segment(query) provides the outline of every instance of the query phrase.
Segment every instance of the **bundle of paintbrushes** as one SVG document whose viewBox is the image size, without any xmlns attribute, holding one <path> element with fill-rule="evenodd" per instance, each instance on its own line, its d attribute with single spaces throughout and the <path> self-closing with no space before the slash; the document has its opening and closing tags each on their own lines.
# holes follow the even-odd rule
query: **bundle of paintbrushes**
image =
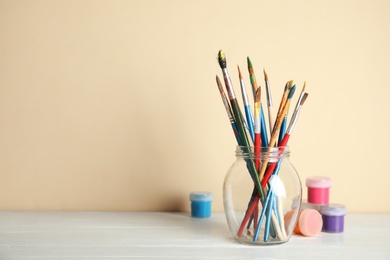
<svg viewBox="0 0 390 260">
<path fill-rule="evenodd" d="M 227 216 L 229 225 L 235 238 L 248 237 L 254 242 L 258 242 L 260 233 L 265 233 L 262 242 L 275 241 L 283 242 L 287 241 L 286 228 L 291 229 L 290 220 L 285 218 L 287 212 L 282 212 L 277 192 L 274 187 L 282 185 L 278 175 L 282 159 L 282 154 L 288 149 L 287 144 L 302 107 L 308 95 L 305 91 L 305 83 L 292 115 L 288 122 L 288 113 L 296 87 L 293 81 L 288 81 L 285 85 L 278 111 L 274 120 L 272 113 L 272 99 L 267 73 L 263 70 L 264 76 L 267 105 L 267 120 L 261 103 L 261 87 L 257 84 L 253 66 L 248 56 L 247 65 L 253 96 L 248 98 L 243 76 L 238 66 L 238 75 L 244 110 L 244 115 L 241 111 L 227 67 L 226 57 L 223 52 L 218 51 L 218 62 L 222 71 L 226 93 L 218 76 L 215 78 L 238 145 L 239 152 L 249 156 L 245 156 L 245 167 L 252 184 L 248 188 L 251 194 L 246 203 L 246 209 L 237 227 L 232 230 L 230 223 L 238 221 Z M 262 157 L 263 153 L 267 154 L 274 153 L 276 152 L 277 160 Z M 225 212 L 234 206 L 225 202 Z M 296 217 L 299 210 L 299 204 L 293 213 Z M 224 190 L 224 196 L 228 196 L 230 192 Z M 297 196 L 300 204 L 300 192 Z M 293 215 L 289 211 L 289 216 Z"/>
</svg>

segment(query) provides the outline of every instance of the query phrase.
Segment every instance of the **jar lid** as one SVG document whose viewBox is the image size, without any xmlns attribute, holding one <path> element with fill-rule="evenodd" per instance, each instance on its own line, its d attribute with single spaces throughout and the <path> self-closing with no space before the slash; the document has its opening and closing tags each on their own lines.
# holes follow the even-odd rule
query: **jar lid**
<svg viewBox="0 0 390 260">
<path fill-rule="evenodd" d="M 213 199 L 213 194 L 210 192 L 191 192 L 190 195 L 190 201 L 196 201 L 203 202 L 212 201 Z"/>
<path fill-rule="evenodd" d="M 323 224 L 322 216 L 321 215 L 317 210 L 313 209 L 303 209 L 299 217 L 299 228 L 302 234 L 306 236 L 314 236 L 320 232 L 322 228 Z"/>
<path fill-rule="evenodd" d="M 324 176 L 311 176 L 306 179 L 306 186 L 312 188 L 327 188 L 331 187 L 332 183 L 331 178 Z"/>
<path fill-rule="evenodd" d="M 321 206 L 320 211 L 320 213 L 329 216 L 342 216 L 346 215 L 347 211 L 345 205 L 341 204 L 328 204 L 330 205 L 325 205 Z"/>
<path fill-rule="evenodd" d="M 319 211 L 320 211 L 321 205 L 317 204 L 315 204 L 307 202 L 307 200 L 303 200 L 301 204 L 301 210 L 308 209 L 313 209 Z"/>
</svg>

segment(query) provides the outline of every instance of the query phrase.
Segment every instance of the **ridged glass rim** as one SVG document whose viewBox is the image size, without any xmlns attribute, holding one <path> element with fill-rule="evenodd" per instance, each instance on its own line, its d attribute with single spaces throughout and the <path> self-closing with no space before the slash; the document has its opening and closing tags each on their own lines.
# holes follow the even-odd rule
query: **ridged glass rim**
<svg viewBox="0 0 390 260">
<path fill-rule="evenodd" d="M 260 157 L 261 159 L 268 158 L 280 158 L 289 157 L 290 155 L 290 151 L 288 146 L 278 146 L 274 147 L 260 147 Z M 246 146 L 241 146 L 237 145 L 235 153 L 236 157 L 251 158 L 257 158 L 257 156 L 255 152 L 255 147 L 253 146 L 248 147 Z"/>
</svg>

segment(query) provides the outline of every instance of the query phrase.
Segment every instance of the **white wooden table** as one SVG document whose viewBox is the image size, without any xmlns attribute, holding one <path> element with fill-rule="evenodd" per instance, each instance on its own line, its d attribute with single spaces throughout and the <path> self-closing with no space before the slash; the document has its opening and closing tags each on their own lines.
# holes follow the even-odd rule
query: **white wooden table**
<svg viewBox="0 0 390 260">
<path fill-rule="evenodd" d="M 199 219 L 191 218 L 187 213 L 168 213 L 104 212 L 0 212 L 0 260 L 17 259 L 195 259 L 363 259 L 367 260 L 378 259 L 390 259 L 390 214 L 348 214 L 345 219 L 345 232 L 338 234 L 321 233 L 317 236 L 311 238 L 293 235 L 289 242 L 281 245 L 267 246 L 251 246 L 239 244 L 233 240 L 229 232 L 223 213 L 215 213 L 208 219 Z"/>
</svg>

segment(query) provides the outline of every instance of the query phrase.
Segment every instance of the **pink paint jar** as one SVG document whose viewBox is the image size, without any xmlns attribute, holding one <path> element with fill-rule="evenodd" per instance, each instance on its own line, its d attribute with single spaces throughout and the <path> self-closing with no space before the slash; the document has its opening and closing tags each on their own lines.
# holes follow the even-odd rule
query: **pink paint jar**
<svg viewBox="0 0 390 260">
<path fill-rule="evenodd" d="M 299 218 L 296 225 L 294 229 L 294 233 L 297 234 L 310 237 L 317 235 L 322 229 L 323 224 L 323 220 L 321 215 L 317 210 L 313 209 L 302 209 L 299 214 Z"/>
<path fill-rule="evenodd" d="M 308 203 L 317 204 L 321 204 L 321 205 L 330 203 L 329 202 L 329 190 L 332 184 L 332 180 L 328 177 L 320 176 L 311 176 L 306 179 L 306 185 L 308 189 Z"/>
</svg>

